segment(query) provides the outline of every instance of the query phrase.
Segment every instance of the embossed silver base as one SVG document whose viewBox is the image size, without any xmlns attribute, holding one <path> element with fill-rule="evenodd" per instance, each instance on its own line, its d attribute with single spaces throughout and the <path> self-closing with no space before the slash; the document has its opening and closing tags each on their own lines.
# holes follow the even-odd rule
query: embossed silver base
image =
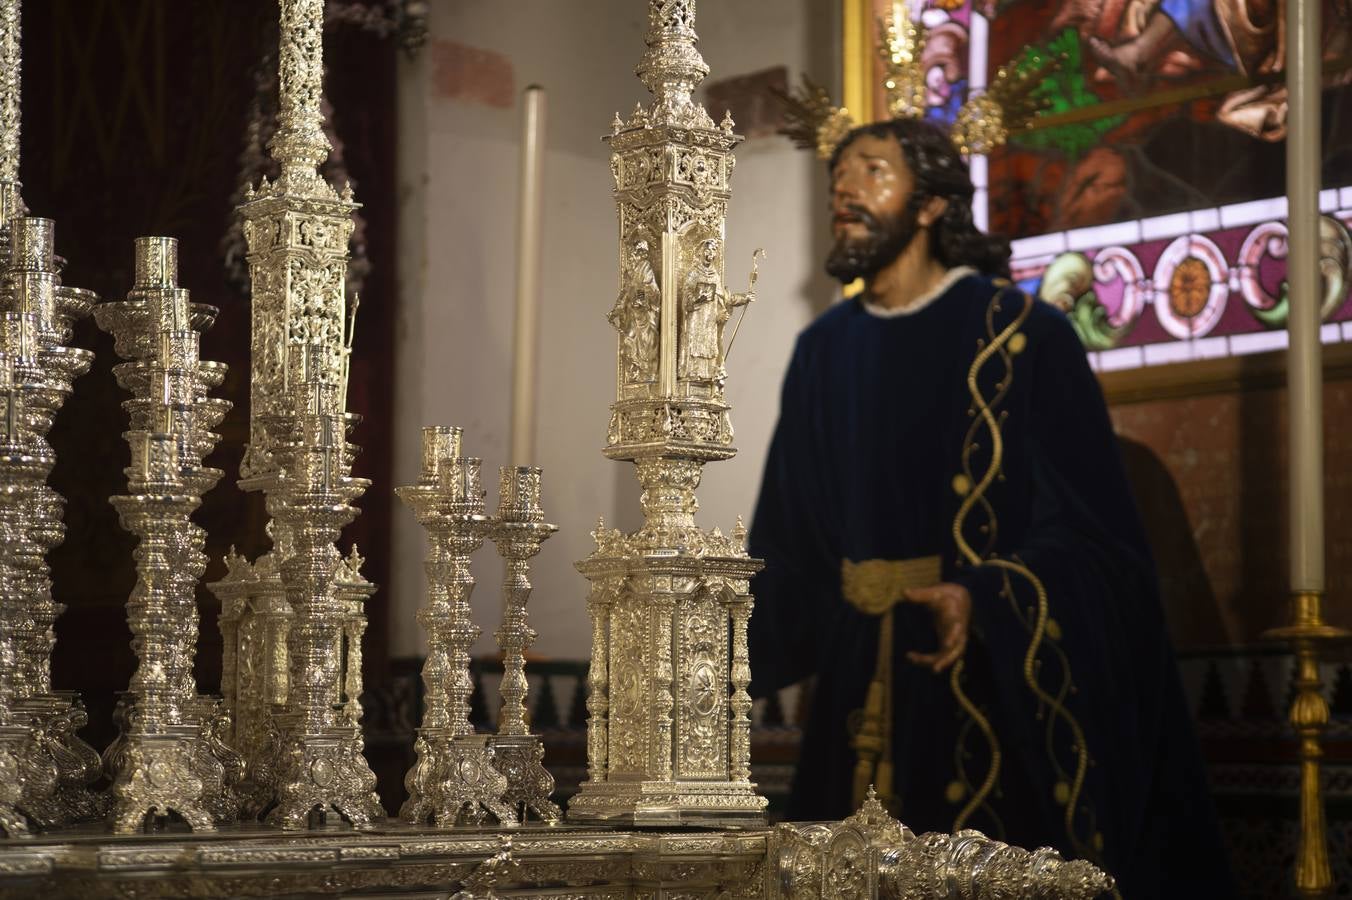
<svg viewBox="0 0 1352 900">
<path fill-rule="evenodd" d="M 23 792 L 18 758 L 10 748 L 20 744 L 28 738 L 23 730 L 0 726 L 0 833 L 7 837 L 22 837 L 30 834 L 27 821 L 18 806 Z"/>
<path fill-rule="evenodd" d="M 507 786 L 502 796 L 503 801 L 514 811 L 521 822 L 525 822 L 532 814 L 547 824 L 558 824 L 562 818 L 562 810 L 550 799 L 555 787 L 555 779 L 543 766 L 544 748 L 538 735 L 498 735 L 488 738 L 492 750 L 494 767 L 506 778 Z"/>
<path fill-rule="evenodd" d="M 364 757 L 361 739 L 358 731 L 339 726 L 319 734 L 288 734 L 285 717 L 277 717 L 283 720 L 283 750 L 280 762 L 277 805 L 267 816 L 267 822 L 289 830 L 301 830 L 327 823 L 330 813 L 335 812 L 355 828 L 368 828 L 385 814 L 374 791 L 375 779 Z"/>
<path fill-rule="evenodd" d="M 52 829 L 60 826 L 68 817 L 58 794 L 58 768 L 44 745 L 39 730 L 21 726 L 9 726 L 0 730 L 0 745 L 15 759 L 18 773 L 18 794 L 14 802 L 15 810 L 24 817 L 28 825 L 35 829 Z"/>
<path fill-rule="evenodd" d="M 218 825 L 239 821 L 243 802 L 240 792 L 240 786 L 244 776 L 243 756 L 225 742 L 230 723 L 221 698 L 213 695 L 198 695 L 194 707 L 194 719 L 199 728 L 199 737 L 194 750 L 195 762 L 200 772 L 204 772 L 204 782 L 212 786 L 211 793 L 203 793 L 203 802 Z"/>
<path fill-rule="evenodd" d="M 101 761 L 97 752 L 79 737 L 77 732 L 87 721 L 87 715 L 77 695 L 72 692 L 51 692 L 23 698 L 14 703 L 14 720 L 32 737 L 21 745 L 20 768 L 24 775 L 24 809 L 37 827 L 50 828 L 98 820 L 106 816 L 109 798 L 90 789 L 102 773 Z M 55 779 L 49 786 L 48 773 L 54 773 Z"/>
<path fill-rule="evenodd" d="M 409 824 L 429 824 L 441 828 L 451 828 L 461 825 L 481 825 L 491 814 L 501 826 L 513 827 L 519 824 L 516 813 L 502 800 L 508 786 L 507 778 L 493 766 L 493 752 L 487 735 L 451 736 L 442 729 L 420 729 L 417 745 L 419 760 L 406 779 L 409 797 L 400 810 L 400 817 Z"/>
<path fill-rule="evenodd" d="M 244 765 L 241 755 L 228 746 L 220 736 L 228 730 L 228 717 L 221 707 L 221 698 L 211 695 L 197 695 L 187 724 L 198 728 L 190 754 L 193 770 L 204 786 L 210 786 L 201 795 L 201 802 L 218 825 L 240 821 L 244 800 L 241 795 Z M 119 734 L 103 753 L 103 772 L 111 782 L 116 782 L 126 765 L 130 717 L 133 713 L 135 693 L 119 691 L 113 721 L 118 725 Z"/>
<path fill-rule="evenodd" d="M 755 793 L 755 785 L 723 782 L 588 782 L 582 783 L 578 792 L 569 802 L 567 817 L 570 822 L 649 826 L 699 825 L 723 826 L 758 826 L 766 823 L 765 811 L 768 801 Z"/>
<path fill-rule="evenodd" d="M 215 828 L 213 818 L 201 798 L 219 790 L 219 785 L 204 784 L 196 754 L 199 743 L 199 729 L 192 725 L 169 726 L 162 734 L 128 734 L 122 756 L 122 766 L 112 786 L 113 809 L 110 815 L 110 827 L 117 834 L 131 834 L 150 829 L 154 819 L 177 814 L 195 831 L 209 831 Z"/>
<path fill-rule="evenodd" d="M 32 752 L 33 735 L 27 728 L 8 725 L 0 727 L 0 828 L 8 838 L 30 835 L 30 821 L 36 822 L 37 818 L 28 808 L 25 797 L 36 787 L 29 782 L 35 775 L 38 782 L 36 793 L 49 803 L 53 803 L 57 778 L 55 765 L 47 762 L 36 772 L 27 767 L 36 755 Z"/>
</svg>

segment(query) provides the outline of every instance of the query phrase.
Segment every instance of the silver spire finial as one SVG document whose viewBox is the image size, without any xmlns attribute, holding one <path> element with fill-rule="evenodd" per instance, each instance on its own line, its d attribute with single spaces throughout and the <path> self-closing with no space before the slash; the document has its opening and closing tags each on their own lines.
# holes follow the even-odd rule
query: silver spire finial
<svg viewBox="0 0 1352 900">
<path fill-rule="evenodd" d="M 709 69 L 695 45 L 698 39 L 694 29 L 696 0 L 649 0 L 649 29 L 645 39 L 648 48 L 635 72 L 655 98 L 652 116 L 655 124 L 680 124 L 679 117 L 692 107 L 692 91 L 708 75 Z"/>
<path fill-rule="evenodd" d="M 324 0 L 280 0 L 279 100 L 278 128 L 268 147 L 282 169 L 282 179 L 294 182 L 293 187 L 308 185 L 311 191 L 326 197 L 333 195 L 332 188 L 317 176 L 317 167 L 327 158 L 332 146 L 323 131 L 322 98 L 323 72 L 322 34 L 324 14 Z"/>
</svg>

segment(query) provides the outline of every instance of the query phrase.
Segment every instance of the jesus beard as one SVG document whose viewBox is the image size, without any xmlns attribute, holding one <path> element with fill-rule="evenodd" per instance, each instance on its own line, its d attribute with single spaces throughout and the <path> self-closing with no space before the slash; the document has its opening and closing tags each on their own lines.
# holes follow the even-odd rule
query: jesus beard
<svg viewBox="0 0 1352 900">
<path fill-rule="evenodd" d="M 920 204 L 918 195 L 913 195 L 899 214 L 879 218 L 860 207 L 852 205 L 845 207 L 864 225 L 868 232 L 864 237 L 852 239 L 843 235 L 836 241 L 825 262 L 826 272 L 844 284 L 848 284 L 858 278 L 871 278 L 898 257 L 910 244 L 920 229 L 918 220 Z"/>
</svg>

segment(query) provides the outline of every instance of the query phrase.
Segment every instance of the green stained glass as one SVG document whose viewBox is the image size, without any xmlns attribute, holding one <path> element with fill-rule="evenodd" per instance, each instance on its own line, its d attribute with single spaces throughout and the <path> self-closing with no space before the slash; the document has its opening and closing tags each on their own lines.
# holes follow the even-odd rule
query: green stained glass
<svg viewBox="0 0 1352 900">
<path fill-rule="evenodd" d="M 1028 70 L 1040 65 L 1047 57 L 1061 57 L 1062 63 L 1045 77 L 1032 94 L 1045 105 L 1043 115 L 1056 115 L 1096 105 L 1103 101 L 1089 87 L 1083 72 L 1082 51 L 1079 35 L 1073 28 L 1066 28 L 1044 46 L 1025 46 L 1013 62 L 1015 72 Z M 1123 122 L 1126 116 L 1119 114 L 1027 132 L 1013 137 L 1011 142 L 1024 148 L 1042 150 L 1057 149 L 1071 160 L 1075 160 L 1100 143 L 1103 135 Z"/>
</svg>

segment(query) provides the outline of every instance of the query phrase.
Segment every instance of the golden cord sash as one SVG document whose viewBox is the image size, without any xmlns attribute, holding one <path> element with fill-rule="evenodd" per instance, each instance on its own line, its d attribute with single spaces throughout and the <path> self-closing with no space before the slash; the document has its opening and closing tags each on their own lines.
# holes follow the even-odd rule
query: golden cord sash
<svg viewBox="0 0 1352 900">
<path fill-rule="evenodd" d="M 853 786 L 853 801 L 856 808 L 863 803 L 870 785 L 874 786 L 883 804 L 894 809 L 892 745 L 892 663 L 893 607 L 904 599 L 904 592 L 909 589 L 933 586 L 941 580 L 941 561 L 938 555 L 904 560 L 842 560 L 842 593 L 848 603 L 867 615 L 880 616 L 878 646 L 874 677 L 868 688 L 863 709 L 858 711 L 858 724 L 850 743 L 857 755 Z"/>
</svg>

